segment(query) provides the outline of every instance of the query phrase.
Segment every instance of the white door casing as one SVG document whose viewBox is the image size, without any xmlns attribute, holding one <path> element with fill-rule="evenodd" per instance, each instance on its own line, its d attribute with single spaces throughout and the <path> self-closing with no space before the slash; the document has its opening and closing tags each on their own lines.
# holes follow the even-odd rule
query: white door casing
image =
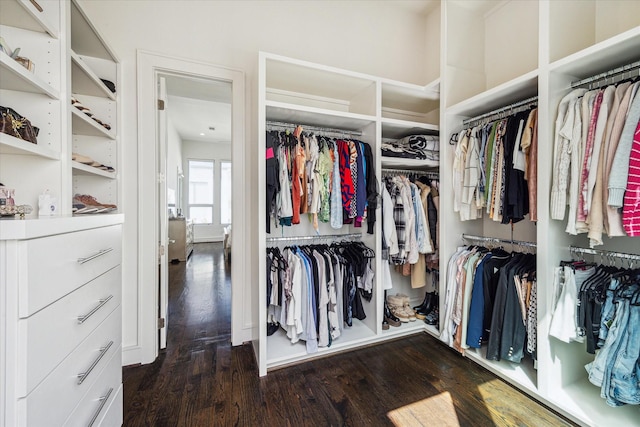
<svg viewBox="0 0 640 427">
<path fill-rule="evenodd" d="M 248 216 L 244 209 L 245 183 L 244 170 L 245 150 L 245 89 L 244 72 L 192 60 L 139 50 L 137 54 L 138 150 L 138 285 L 137 329 L 138 343 L 131 357 L 122 356 L 127 363 L 152 363 L 158 355 L 159 341 L 157 325 L 158 319 L 158 260 L 157 253 L 159 237 L 159 216 L 157 212 L 159 201 L 156 194 L 157 182 L 157 117 L 155 104 L 157 96 L 156 75 L 163 74 L 210 79 L 230 82 L 232 86 L 232 161 L 235 166 L 232 170 L 232 194 L 239 196 L 232 199 L 232 213 L 234 220 L 232 255 L 231 277 L 232 281 L 232 308 L 231 337 L 232 345 L 239 345 L 252 339 L 251 313 L 246 313 L 242 302 L 250 296 L 250 274 L 241 261 L 247 259 L 247 241 Z"/>
<path fill-rule="evenodd" d="M 158 126 L 157 133 L 158 182 L 157 189 L 159 224 L 158 235 L 159 233 L 159 240 L 158 245 L 160 265 L 159 274 L 159 314 L 158 318 L 159 340 L 159 348 L 163 349 L 167 347 L 168 309 L 168 249 L 169 245 L 168 236 L 168 225 L 167 184 L 167 114 L 166 79 L 160 75 L 157 75 L 157 122 Z"/>
</svg>

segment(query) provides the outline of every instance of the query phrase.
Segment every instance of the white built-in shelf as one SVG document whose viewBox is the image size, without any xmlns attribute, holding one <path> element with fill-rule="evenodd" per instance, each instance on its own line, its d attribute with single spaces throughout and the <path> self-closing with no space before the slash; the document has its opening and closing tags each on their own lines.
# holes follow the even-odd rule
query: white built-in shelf
<svg viewBox="0 0 640 427">
<path fill-rule="evenodd" d="M 434 124 L 430 124 L 418 122 L 401 120 L 388 118 L 381 118 L 382 130 L 382 138 L 399 139 L 411 135 L 437 135 L 439 132 L 439 126 Z"/>
<path fill-rule="evenodd" d="M 440 109 L 440 79 L 437 80 L 425 86 L 421 86 L 412 84 L 383 79 L 381 83 L 382 101 L 382 117 L 400 117 L 423 123 L 428 120 L 427 115 L 431 112 Z"/>
<path fill-rule="evenodd" d="M 477 95 L 467 99 L 447 108 L 446 113 L 452 115 L 459 115 L 469 117 L 477 116 L 508 105 L 531 97 L 537 95 L 538 89 L 538 70 L 534 70 Z"/>
<path fill-rule="evenodd" d="M 562 410 L 567 412 L 575 421 L 594 426 L 607 426 L 611 425 L 624 426 L 640 426 L 640 407 L 632 405 L 628 405 L 620 407 L 611 407 L 606 404 L 604 399 L 600 395 L 601 388 L 593 384 L 588 380 L 586 370 L 584 376 L 581 380 L 563 387 L 559 387 L 553 390 L 550 401 L 552 405 L 561 404 Z M 614 424 L 611 423 L 615 420 Z"/>
<path fill-rule="evenodd" d="M 432 169 L 439 168 L 439 162 L 437 161 L 430 160 L 414 159 L 390 157 L 381 156 L 381 163 L 383 168 L 389 168 L 412 169 Z"/>
<path fill-rule="evenodd" d="M 81 135 L 105 137 L 115 141 L 115 136 L 112 130 L 109 130 L 99 124 L 94 120 L 73 106 L 71 109 L 72 115 L 72 133 L 75 135 Z"/>
<path fill-rule="evenodd" d="M 59 160 L 61 157 L 59 152 L 42 145 L 34 144 L 0 132 L 0 154 L 9 154 L 32 155 L 55 160 Z"/>
<path fill-rule="evenodd" d="M 29 71 L 20 64 L 4 53 L 0 51 L 0 89 L 12 90 L 17 91 L 43 94 L 53 99 L 59 99 L 60 95 L 59 91 L 54 88 L 35 74 Z"/>
<path fill-rule="evenodd" d="M 110 179 L 116 179 L 118 175 L 114 172 L 110 172 L 102 170 L 98 168 L 74 161 L 72 161 L 73 174 L 90 175 L 99 176 Z"/>
<path fill-rule="evenodd" d="M 400 337 L 417 333 L 424 332 L 426 324 L 421 320 L 419 319 L 413 322 L 401 323 L 401 325 L 397 327 L 391 326 L 386 330 L 382 330 L 382 336 L 386 339 L 393 337 Z"/>
<path fill-rule="evenodd" d="M 71 1 L 71 50 L 79 55 L 95 57 L 117 62 L 115 56 L 101 37 L 96 29 L 80 8 L 76 4 L 76 0 Z"/>
<path fill-rule="evenodd" d="M 47 33 L 52 37 L 58 39 L 59 27 L 51 22 L 43 12 L 38 11 L 32 3 L 28 0 L 2 0 L 0 7 L 0 24 L 25 29 L 30 31 L 43 32 Z"/>
<path fill-rule="evenodd" d="M 589 77 L 612 69 L 633 62 L 640 60 L 640 51 L 637 49 L 640 44 L 640 26 L 632 29 L 565 57 L 550 64 L 549 68 L 551 72 L 559 72 L 575 76 L 578 79 Z"/>
<path fill-rule="evenodd" d="M 301 361 L 309 358 L 310 355 L 306 352 L 306 344 L 303 340 L 293 345 L 282 328 L 272 335 L 267 337 L 267 367 L 271 368 Z M 325 355 L 361 346 L 376 338 L 376 333 L 360 321 L 354 318 L 352 327 L 344 327 L 341 336 L 334 340 L 330 347 L 320 348 L 317 354 Z"/>
<path fill-rule="evenodd" d="M 465 356 L 473 360 L 482 366 L 499 376 L 506 379 L 515 386 L 525 391 L 533 393 L 537 393 L 537 373 L 533 365 L 533 361 L 528 357 L 523 358 L 520 364 L 507 361 L 496 361 L 485 359 L 486 347 L 478 349 L 470 348 L 465 350 Z"/>
<path fill-rule="evenodd" d="M 276 121 L 297 124 L 347 130 L 358 131 L 362 130 L 366 126 L 375 122 L 375 117 L 366 115 L 352 113 L 340 112 L 320 108 L 303 106 L 273 101 L 266 101 L 266 115 L 267 121 Z"/>
<path fill-rule="evenodd" d="M 72 51 L 71 53 L 72 71 L 72 89 L 73 93 L 107 98 L 115 101 L 116 98 L 114 93 L 112 93 L 100 79 L 82 59 L 79 55 Z"/>
</svg>

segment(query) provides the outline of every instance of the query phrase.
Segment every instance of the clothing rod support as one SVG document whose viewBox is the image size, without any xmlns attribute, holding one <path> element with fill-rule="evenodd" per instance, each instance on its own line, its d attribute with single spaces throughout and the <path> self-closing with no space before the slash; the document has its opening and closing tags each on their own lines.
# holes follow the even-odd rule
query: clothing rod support
<svg viewBox="0 0 640 427">
<path fill-rule="evenodd" d="M 492 118 L 492 116 L 500 117 L 500 115 L 508 111 L 513 112 L 518 108 L 525 109 L 538 103 L 538 96 L 534 96 L 511 104 L 489 112 L 463 121 L 463 126 L 467 126 L 470 124 L 478 122 Z"/>
<path fill-rule="evenodd" d="M 608 251 L 604 250 L 584 248 L 572 246 L 569 247 L 571 254 L 584 254 L 597 255 L 607 257 L 613 257 L 622 259 L 633 260 L 640 260 L 640 255 Z"/>
<path fill-rule="evenodd" d="M 462 237 L 465 240 L 471 240 L 481 242 L 503 243 L 526 247 L 537 247 L 537 243 L 516 240 L 512 240 L 499 238 L 482 236 L 478 236 L 463 234 Z"/>
<path fill-rule="evenodd" d="M 630 73 L 634 70 L 640 70 L 640 61 L 637 61 L 630 64 L 625 65 L 584 79 L 577 81 L 571 83 L 571 88 L 575 88 L 587 85 L 591 85 L 593 83 L 604 79 L 606 85 L 607 81 L 606 80 L 611 77 L 618 76 L 625 73 Z"/>
<path fill-rule="evenodd" d="M 267 121 L 266 124 L 268 130 L 272 130 L 269 128 L 278 127 L 284 129 L 294 130 L 297 126 L 301 126 L 303 129 L 303 131 L 310 131 L 322 133 L 332 133 L 353 136 L 362 136 L 362 132 L 360 131 L 329 128 L 322 127 L 310 125 L 300 124 L 296 124 L 283 122 L 271 121 Z"/>
<path fill-rule="evenodd" d="M 266 240 L 267 242 L 290 241 L 325 240 L 330 239 L 357 239 L 362 237 L 362 233 L 352 233 L 348 234 L 321 235 L 313 236 L 298 236 L 276 237 L 267 237 Z"/>
</svg>

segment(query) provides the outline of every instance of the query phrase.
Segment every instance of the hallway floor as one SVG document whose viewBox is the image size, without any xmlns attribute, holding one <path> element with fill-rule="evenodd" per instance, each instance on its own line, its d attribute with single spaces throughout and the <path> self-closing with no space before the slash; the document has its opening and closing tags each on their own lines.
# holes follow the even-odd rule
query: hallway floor
<svg viewBox="0 0 640 427">
<path fill-rule="evenodd" d="M 124 426 L 402 426 L 568 426 L 573 425 L 469 360 L 460 356 L 429 335 L 421 334 L 272 371 L 265 378 L 259 378 L 252 345 L 230 347 L 230 306 L 231 290 L 230 267 L 225 265 L 221 243 L 196 244 L 188 263 L 170 264 L 170 287 L 168 345 L 155 362 L 148 365 L 125 367 L 123 371 L 124 393 Z"/>
</svg>

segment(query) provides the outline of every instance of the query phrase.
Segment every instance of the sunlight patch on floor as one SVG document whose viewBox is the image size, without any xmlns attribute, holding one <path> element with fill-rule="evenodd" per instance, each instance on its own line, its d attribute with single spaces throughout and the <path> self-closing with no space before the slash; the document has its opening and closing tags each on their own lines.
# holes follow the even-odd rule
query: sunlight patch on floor
<svg viewBox="0 0 640 427">
<path fill-rule="evenodd" d="M 390 421 L 396 426 L 425 426 L 460 427 L 456 413 L 456 410 L 449 392 L 444 392 L 439 394 L 404 406 L 389 412 L 387 415 Z"/>
</svg>

